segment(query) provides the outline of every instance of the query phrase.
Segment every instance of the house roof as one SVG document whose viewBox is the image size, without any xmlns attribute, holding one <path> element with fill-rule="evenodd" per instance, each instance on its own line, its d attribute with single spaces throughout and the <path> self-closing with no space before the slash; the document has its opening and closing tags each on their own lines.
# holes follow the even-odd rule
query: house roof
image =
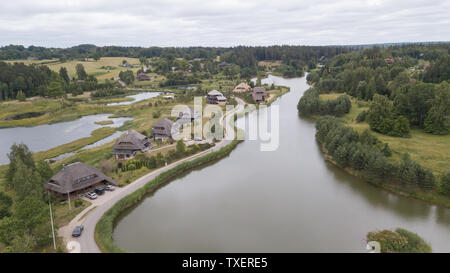
<svg viewBox="0 0 450 273">
<path fill-rule="evenodd" d="M 172 128 L 173 122 L 170 120 L 166 118 L 164 118 L 152 125 L 151 134 L 154 135 L 164 135 L 168 137 L 171 137 L 172 135 Z M 164 129 L 160 129 L 160 127 L 162 128 Z"/>
<path fill-rule="evenodd" d="M 265 94 L 257 93 L 252 93 L 252 96 L 255 101 L 262 101 Z"/>
<path fill-rule="evenodd" d="M 112 147 L 116 150 L 143 150 L 147 147 L 143 144 L 149 141 L 148 137 L 135 131 L 136 130 L 130 130 L 117 139 L 116 144 Z"/>
<path fill-rule="evenodd" d="M 255 94 L 261 94 L 265 95 L 266 93 L 266 91 L 264 87 L 254 87 L 253 92 Z"/>
<path fill-rule="evenodd" d="M 227 99 L 225 96 L 221 95 L 219 96 L 218 96 L 215 98 L 219 101 L 226 101 Z"/>
<path fill-rule="evenodd" d="M 212 96 L 222 96 L 224 95 L 220 92 L 216 90 L 213 90 L 207 93 L 209 94 L 207 95 Z"/>
<path fill-rule="evenodd" d="M 118 185 L 118 182 L 105 175 L 97 169 L 91 166 L 85 164 L 81 162 L 77 162 L 63 167 L 63 169 L 53 176 L 49 181 L 45 183 L 45 188 L 57 192 L 64 194 L 89 187 L 103 181 L 106 181 L 114 185 Z"/>
<path fill-rule="evenodd" d="M 153 125 L 152 127 L 171 127 L 173 123 L 172 121 L 166 118 L 164 118 L 160 120 L 154 124 Z"/>
<path fill-rule="evenodd" d="M 247 83 L 243 82 L 239 84 L 234 88 L 233 92 L 244 92 L 250 90 L 251 88 Z"/>
</svg>

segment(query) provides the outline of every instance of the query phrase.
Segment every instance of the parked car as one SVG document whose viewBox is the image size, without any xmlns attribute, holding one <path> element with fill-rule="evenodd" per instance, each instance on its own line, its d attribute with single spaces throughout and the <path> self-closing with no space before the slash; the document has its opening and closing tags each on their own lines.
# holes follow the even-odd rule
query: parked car
<svg viewBox="0 0 450 273">
<path fill-rule="evenodd" d="M 97 188 L 93 191 L 98 195 L 103 195 L 105 190 L 105 187 L 102 186 Z"/>
<path fill-rule="evenodd" d="M 115 187 L 111 185 L 106 185 L 105 188 L 106 191 L 114 191 L 115 189 Z"/>
<path fill-rule="evenodd" d="M 72 237 L 77 237 L 81 236 L 83 229 L 84 231 L 84 226 L 80 225 L 82 226 L 76 226 L 72 233 Z"/>
<path fill-rule="evenodd" d="M 86 195 L 89 199 L 93 200 L 97 198 L 97 194 L 94 192 L 88 192 Z"/>
</svg>

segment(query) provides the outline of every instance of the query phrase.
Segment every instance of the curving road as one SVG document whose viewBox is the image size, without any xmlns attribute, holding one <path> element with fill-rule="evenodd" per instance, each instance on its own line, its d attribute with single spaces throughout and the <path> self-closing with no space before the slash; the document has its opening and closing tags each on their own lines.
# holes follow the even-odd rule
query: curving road
<svg viewBox="0 0 450 273">
<path fill-rule="evenodd" d="M 217 143 L 214 147 L 202 152 L 175 162 L 151 172 L 122 188 L 116 188 L 116 190 L 112 192 L 106 192 L 103 196 L 99 196 L 96 200 L 93 200 L 91 205 L 85 209 L 79 214 L 67 225 L 58 229 L 58 236 L 62 237 L 66 245 L 72 241 L 77 241 L 79 244 L 79 250 L 75 245 L 75 247 L 67 250 L 72 251 L 86 253 L 97 253 L 101 252 L 96 243 L 94 237 L 94 233 L 96 225 L 105 212 L 111 208 L 114 204 L 122 198 L 132 193 L 160 174 L 184 162 L 189 161 L 211 152 L 216 151 L 227 145 L 232 141 L 235 132 L 229 132 L 225 130 L 225 139 Z M 230 120 L 235 115 L 230 115 L 244 110 L 244 101 L 239 98 L 234 98 L 238 103 L 238 105 L 233 112 L 229 113 L 222 118 L 222 125 L 226 128 L 225 124 L 230 124 Z M 77 225 L 84 225 L 84 230 L 82 235 L 76 239 L 70 236 L 73 230 Z"/>
</svg>

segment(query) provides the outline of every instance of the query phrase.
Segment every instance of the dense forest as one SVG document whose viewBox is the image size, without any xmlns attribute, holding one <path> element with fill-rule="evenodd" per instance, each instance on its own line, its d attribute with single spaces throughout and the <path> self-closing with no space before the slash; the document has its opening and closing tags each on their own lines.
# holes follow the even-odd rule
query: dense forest
<svg viewBox="0 0 450 273">
<path fill-rule="evenodd" d="M 257 71 L 264 69 L 258 66 L 258 61 L 269 60 L 278 60 L 283 63 L 276 70 L 283 76 L 291 77 L 303 75 L 304 67 L 314 67 L 320 58 L 330 58 L 338 54 L 350 52 L 359 48 L 337 46 L 333 47 L 315 46 L 281 46 L 259 47 L 210 48 L 206 47 L 170 48 L 152 47 L 148 48 L 136 47 L 124 47 L 112 46 L 98 47 L 94 45 L 81 45 L 68 48 L 49 48 L 30 46 L 29 47 L 11 45 L 0 47 L 0 60 L 12 60 L 32 58 L 43 59 L 57 58 L 59 62 L 65 62 L 69 60 L 84 60 L 89 57 L 97 60 L 102 57 L 132 57 L 139 58 L 143 64 L 151 64 L 155 72 L 168 78 L 161 86 L 181 85 L 198 83 L 200 77 L 207 77 L 207 75 L 185 75 L 181 73 L 188 70 L 194 73 L 216 74 L 221 72 L 232 79 L 238 77 L 248 79 L 257 75 Z M 112 87 L 114 83 L 98 84 L 95 76 L 87 75 L 82 65 L 77 66 L 77 78 L 70 79 L 64 67 L 57 73 L 53 72 L 44 65 L 33 65 L 27 66 L 21 63 L 9 64 L 5 62 L 0 62 L 0 100 L 17 99 L 39 95 L 52 97 L 61 96 L 67 93 L 79 94 L 85 91 Z M 120 79 L 128 84 L 134 81 L 134 76 L 131 71 L 121 72 Z M 150 63 L 147 58 L 157 57 Z M 216 58 L 220 55 L 220 61 Z"/>
<path fill-rule="evenodd" d="M 450 195 L 450 172 L 445 172 L 438 175 L 411 159 L 408 154 L 403 154 L 399 160 L 390 159 L 392 152 L 388 144 L 380 142 L 377 137 L 370 133 L 370 130 L 393 137 L 410 137 L 410 129 L 414 128 L 430 134 L 445 135 L 450 132 L 450 87 L 448 83 L 450 63 L 449 52 L 450 48 L 448 44 L 427 46 L 412 45 L 383 49 L 375 47 L 356 52 L 340 54 L 319 65 L 308 74 L 307 79 L 313 86 L 304 93 L 298 104 L 299 114 L 303 116 L 321 115 L 316 124 L 316 138 L 326 153 L 338 166 L 356 171 L 362 176 L 373 183 L 400 186 L 405 192 L 434 191 L 444 195 Z M 339 117 L 349 113 L 353 101 L 359 108 L 361 104 L 368 109 L 361 111 L 355 118 L 356 123 L 367 122 L 370 128 L 360 133 L 343 122 Z M 321 99 L 320 94 L 331 94 L 329 93 L 343 94 L 332 100 Z"/>
<path fill-rule="evenodd" d="M 388 145 L 382 143 L 374 136 L 370 134 L 367 130 L 360 134 L 350 127 L 346 126 L 335 117 L 326 116 L 319 119 L 316 124 L 316 138 L 326 151 L 339 166 L 345 168 L 349 167 L 354 170 L 361 172 L 365 178 L 374 183 L 379 184 L 396 184 L 401 185 L 405 188 L 414 190 L 416 188 L 427 191 L 436 189 L 443 194 L 449 194 L 450 182 L 448 178 L 448 174 L 441 176 L 440 181 L 435 177 L 432 172 L 409 158 L 407 154 L 404 155 L 400 163 L 394 163 L 388 160 L 391 155 L 391 151 Z"/>
<path fill-rule="evenodd" d="M 0 60 L 8 60 L 25 59 L 29 57 L 34 57 L 40 59 L 63 58 L 68 59 L 106 57 L 132 57 L 136 58 L 143 57 L 150 58 L 154 57 L 175 58 L 183 58 L 189 60 L 196 58 L 211 59 L 221 56 L 223 61 L 234 63 L 240 66 L 250 66 L 261 60 L 285 60 L 283 61 L 318 59 L 322 56 L 331 57 L 338 54 L 359 49 L 359 47 L 341 46 L 281 46 L 251 47 L 243 46 L 223 48 L 215 47 L 152 47 L 148 48 L 138 47 L 132 47 L 110 46 L 98 47 L 94 45 L 87 44 L 75 46 L 70 48 L 49 48 L 32 46 L 26 47 L 19 45 L 12 45 L 0 47 Z"/>
<path fill-rule="evenodd" d="M 348 95 L 344 95 L 340 96 L 336 99 L 332 100 L 321 100 L 319 97 L 319 93 L 316 88 L 310 88 L 304 93 L 299 102 L 297 107 L 300 114 L 304 116 L 317 115 L 326 115 L 341 116 L 350 112 L 351 107 L 351 103 L 350 99 Z"/>
<path fill-rule="evenodd" d="M 13 99 L 23 100 L 27 97 L 36 96 L 56 97 L 65 95 L 67 93 L 71 93 L 75 95 L 80 94 L 84 91 L 88 91 L 106 88 L 112 88 L 115 84 L 112 82 L 98 83 L 96 78 L 92 75 L 88 75 L 81 64 L 77 65 L 77 78 L 69 78 L 66 68 L 62 67 L 58 73 L 50 70 L 46 65 L 27 65 L 18 62 L 13 64 L 4 62 L 0 62 L 0 101 L 4 100 Z"/>
<path fill-rule="evenodd" d="M 51 228 L 48 217 L 49 210 L 47 205 L 49 196 L 45 194 L 44 183 L 53 175 L 53 171 L 46 161 L 34 162 L 31 151 L 23 144 L 11 146 L 11 151 L 8 155 L 10 162 L 6 175 L 5 186 L 15 193 L 12 198 L 0 192 L 0 242 L 6 245 L 4 252 L 28 252 L 37 247 L 41 247 L 50 243 L 52 239 L 51 234 Z M 16 206 L 12 209 L 13 201 Z"/>
<path fill-rule="evenodd" d="M 319 93 L 345 93 L 357 99 L 370 102 L 370 108 L 359 120 L 366 120 L 374 131 L 391 136 L 408 137 L 410 128 L 420 128 L 429 133 L 444 135 L 450 132 L 450 87 L 448 83 L 450 72 L 449 44 L 439 44 L 441 45 L 423 46 L 413 45 L 401 47 L 393 47 L 383 50 L 376 47 L 370 49 L 338 55 L 329 60 L 319 69 L 313 70 L 308 76 L 307 80 L 315 85 L 315 90 Z"/>
</svg>

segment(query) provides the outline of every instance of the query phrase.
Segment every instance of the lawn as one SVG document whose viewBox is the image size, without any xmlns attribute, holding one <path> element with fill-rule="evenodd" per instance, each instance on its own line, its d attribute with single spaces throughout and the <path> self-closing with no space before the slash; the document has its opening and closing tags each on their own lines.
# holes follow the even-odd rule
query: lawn
<svg viewBox="0 0 450 273">
<path fill-rule="evenodd" d="M 91 74 L 97 77 L 97 79 L 101 82 L 109 79 L 118 77 L 120 71 L 131 70 L 135 73 L 140 69 L 140 63 L 138 58 L 120 57 L 103 57 L 97 61 L 90 59 L 86 60 L 88 61 L 72 60 L 62 63 L 57 60 L 58 59 L 29 61 L 27 60 L 18 60 L 6 61 L 10 63 L 21 62 L 27 64 L 44 64 L 48 66 L 52 71 L 59 72 L 60 67 L 65 67 L 67 70 L 70 77 L 76 77 L 76 64 L 82 64 L 86 70 L 87 74 Z M 137 65 L 134 67 L 121 67 L 123 59 L 132 65 Z"/>
<path fill-rule="evenodd" d="M 411 138 L 403 138 L 387 136 L 371 131 L 382 142 L 388 143 L 393 152 L 391 159 L 397 161 L 401 159 L 402 154 L 409 153 L 412 159 L 424 166 L 430 169 L 436 174 L 441 174 L 450 170 L 450 135 L 442 136 L 428 134 L 420 129 L 411 129 Z M 361 132 L 366 129 L 370 129 L 369 124 L 365 122 L 359 123 L 355 121 L 356 116 L 361 112 L 368 109 L 368 106 L 359 103 L 361 107 L 358 106 L 358 102 L 354 99 L 352 99 L 352 107 L 349 113 L 340 118 L 350 126 Z"/>
<path fill-rule="evenodd" d="M 127 108 L 123 106 L 110 106 L 95 104 L 84 101 L 79 101 L 79 102 L 63 99 L 36 98 L 38 99 L 23 102 L 13 101 L 0 103 L 0 128 L 15 127 L 21 126 L 26 127 L 75 120 L 83 116 L 96 114 L 109 113 L 116 113 Z M 14 120 L 5 120 L 9 117 L 18 114 L 28 113 L 31 112 L 38 112 L 43 114 L 39 116 Z"/>
<path fill-rule="evenodd" d="M 87 61 L 82 61 L 74 60 L 62 63 L 52 63 L 46 65 L 52 70 L 58 72 L 61 67 L 65 67 L 67 70 L 70 77 L 76 77 L 76 64 L 82 64 L 85 69 L 87 74 L 91 74 L 95 76 L 101 82 L 107 80 L 105 79 L 117 78 L 120 72 L 121 71 L 132 70 L 135 74 L 140 67 L 140 63 L 138 58 L 119 57 L 104 57 L 97 61 L 90 59 Z M 123 59 L 132 65 L 138 65 L 135 67 L 121 67 Z"/>
</svg>

